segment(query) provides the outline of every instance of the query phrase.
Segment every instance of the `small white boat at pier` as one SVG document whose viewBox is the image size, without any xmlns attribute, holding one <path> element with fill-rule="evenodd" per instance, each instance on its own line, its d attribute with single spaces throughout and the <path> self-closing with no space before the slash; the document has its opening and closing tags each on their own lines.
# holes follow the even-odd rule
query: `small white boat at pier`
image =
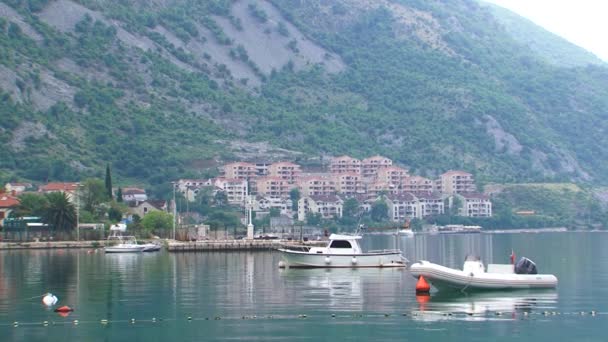
<svg viewBox="0 0 608 342">
<path fill-rule="evenodd" d="M 113 234 L 108 237 L 108 243 L 115 243 L 115 244 L 107 246 L 104 249 L 105 253 L 124 253 L 139 252 L 143 252 L 147 245 L 141 245 L 137 244 L 137 241 L 134 236 L 123 236 L 119 234 Z"/>
<path fill-rule="evenodd" d="M 300 247 L 300 250 L 288 249 L 285 248 L 279 249 L 285 262 L 285 266 L 294 268 L 296 267 L 309 268 L 316 267 L 327 268 L 342 267 L 346 268 L 369 267 L 405 267 L 407 263 L 407 259 L 402 256 L 401 251 L 397 250 L 384 250 L 363 252 L 358 242 L 362 237 L 359 235 L 347 235 L 331 234 L 327 246 L 323 247 Z"/>
<path fill-rule="evenodd" d="M 465 261 L 463 266 L 463 270 L 453 269 L 426 261 L 421 261 L 411 265 L 410 270 L 411 274 L 415 277 L 423 276 L 426 280 L 439 290 L 449 289 L 462 290 L 498 290 L 544 288 L 555 288 L 559 282 L 553 274 L 537 274 L 536 265 L 530 260 L 522 257 L 516 265 L 510 264 L 489 264 L 486 271 L 483 263 L 478 257 L 472 256 L 468 256 Z"/>
</svg>

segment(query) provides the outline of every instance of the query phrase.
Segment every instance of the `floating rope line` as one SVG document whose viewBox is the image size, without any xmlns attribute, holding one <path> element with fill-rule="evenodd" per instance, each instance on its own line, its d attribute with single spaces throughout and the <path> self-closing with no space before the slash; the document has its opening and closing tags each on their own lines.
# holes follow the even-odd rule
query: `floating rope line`
<svg viewBox="0 0 608 342">
<path fill-rule="evenodd" d="M 570 312 L 548 311 L 531 312 L 527 311 L 520 312 L 514 311 L 489 311 L 481 313 L 465 312 L 451 312 L 433 311 L 429 310 L 427 311 L 417 311 L 398 313 L 381 313 L 363 314 L 359 313 L 347 314 L 307 315 L 309 314 L 285 315 L 259 315 L 223 316 L 219 315 L 213 316 L 198 317 L 186 316 L 182 318 L 160 318 L 154 317 L 146 319 L 133 318 L 120 320 L 110 320 L 106 319 L 90 320 L 77 320 L 52 321 L 22 322 L 18 321 L 8 322 L 0 322 L 0 327 L 12 327 L 17 328 L 24 327 L 41 326 L 46 327 L 59 326 L 98 325 L 105 326 L 113 324 L 129 324 L 133 325 L 148 324 L 161 324 L 167 322 L 173 322 L 184 321 L 188 322 L 199 321 L 244 320 L 302 320 L 318 318 L 346 319 L 382 319 L 402 317 L 407 319 L 418 320 L 431 317 L 445 317 L 445 319 L 466 319 L 470 317 L 493 319 L 492 316 L 496 316 L 499 320 L 530 319 L 534 319 L 541 316 L 543 319 L 561 316 L 577 317 L 586 317 L 591 318 L 602 315 L 608 315 L 608 312 L 599 312 L 594 310 Z"/>
</svg>

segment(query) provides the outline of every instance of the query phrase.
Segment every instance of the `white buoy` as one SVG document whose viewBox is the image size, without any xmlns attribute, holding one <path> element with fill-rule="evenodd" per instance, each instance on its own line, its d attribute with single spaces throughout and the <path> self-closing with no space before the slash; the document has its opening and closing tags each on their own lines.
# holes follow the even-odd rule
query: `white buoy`
<svg viewBox="0 0 608 342">
<path fill-rule="evenodd" d="M 43 304 L 47 306 L 51 306 L 55 305 L 58 301 L 58 298 L 51 293 L 47 293 L 42 299 Z"/>
<path fill-rule="evenodd" d="M 325 261 L 325 264 L 329 265 L 331 262 L 331 260 L 329 256 L 327 256 L 324 261 Z"/>
<path fill-rule="evenodd" d="M 351 263 L 354 265 L 358 264 L 357 263 L 357 261 L 356 257 L 354 257 L 351 259 Z"/>
</svg>

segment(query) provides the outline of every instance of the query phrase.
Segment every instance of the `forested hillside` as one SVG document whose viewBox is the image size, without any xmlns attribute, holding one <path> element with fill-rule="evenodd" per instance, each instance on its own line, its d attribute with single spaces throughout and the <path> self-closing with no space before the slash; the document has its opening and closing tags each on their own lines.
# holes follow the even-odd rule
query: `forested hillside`
<svg viewBox="0 0 608 342">
<path fill-rule="evenodd" d="M 603 64 L 568 67 L 554 63 L 513 36 L 488 8 L 472 0 L 304 0 L 212 0 L 206 1 L 184 0 L 1 0 L 0 13 L 0 179 L 73 180 L 82 176 L 100 176 L 108 161 L 119 178 L 157 184 L 176 177 L 198 176 L 215 163 L 236 158 L 305 159 L 346 153 L 358 157 L 382 153 L 419 174 L 431 176 L 453 167 L 475 172 L 477 179 L 500 181 L 542 181 L 570 180 L 606 184 L 608 148 L 608 69 Z"/>
</svg>

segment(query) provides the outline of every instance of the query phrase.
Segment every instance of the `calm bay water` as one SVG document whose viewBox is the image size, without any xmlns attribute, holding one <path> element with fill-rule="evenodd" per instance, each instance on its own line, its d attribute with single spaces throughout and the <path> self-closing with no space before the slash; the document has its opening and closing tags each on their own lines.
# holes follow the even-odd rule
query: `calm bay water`
<svg viewBox="0 0 608 342">
<path fill-rule="evenodd" d="M 518 256 L 527 256 L 537 263 L 540 273 L 554 273 L 560 280 L 556 291 L 491 292 L 472 294 L 454 294 L 434 293 L 429 299 L 417 298 L 414 292 L 415 280 L 407 270 L 385 269 L 327 269 L 281 270 L 277 267 L 280 256 L 279 252 L 118 254 L 90 253 L 86 250 L 0 251 L 0 341 L 158 341 L 171 339 L 175 341 L 242 340 L 356 340 L 409 341 L 430 340 L 466 341 L 509 340 L 551 341 L 556 340 L 605 341 L 605 327 L 608 319 L 608 233 L 537 233 L 532 234 L 418 235 L 414 237 L 366 236 L 363 242 L 364 249 L 400 248 L 411 261 L 423 259 L 459 269 L 466 254 L 479 254 L 486 263 L 507 263 L 512 248 Z M 49 290 L 59 298 L 59 305 L 70 305 L 76 310 L 67 317 L 63 317 L 43 307 L 39 296 Z"/>
</svg>

